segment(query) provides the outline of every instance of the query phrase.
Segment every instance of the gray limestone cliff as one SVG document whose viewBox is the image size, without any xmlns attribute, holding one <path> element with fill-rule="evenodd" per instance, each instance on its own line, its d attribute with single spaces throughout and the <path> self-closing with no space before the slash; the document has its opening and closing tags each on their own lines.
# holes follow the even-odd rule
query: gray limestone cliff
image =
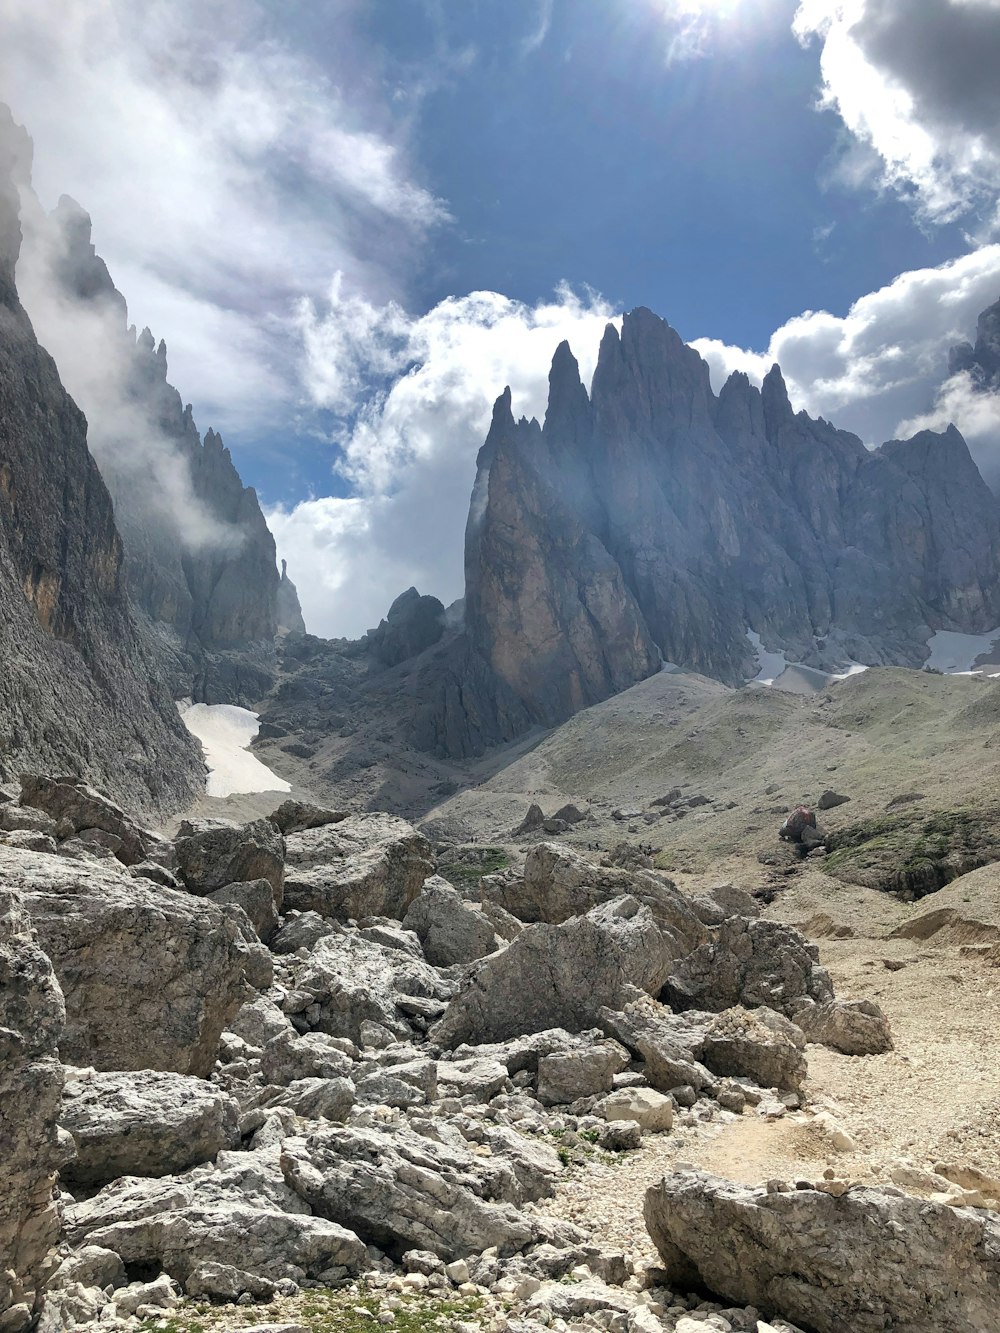
<svg viewBox="0 0 1000 1333">
<path fill-rule="evenodd" d="M 31 161 L 31 141 L 5 108 L 0 108 L 0 663 L 0 779 L 31 768 L 85 775 L 133 808 L 153 812 L 177 808 L 189 798 L 204 774 L 199 748 L 181 724 L 163 676 L 157 667 L 151 636 L 134 615 L 125 588 L 122 546 L 108 490 L 88 449 L 85 418 L 63 387 L 53 360 L 40 345 L 19 299 L 14 277 L 21 239 L 18 187 L 27 183 Z"/>
<path fill-rule="evenodd" d="M 166 345 L 128 325 L 126 304 L 92 242 L 90 217 L 66 195 L 47 217 L 29 192 L 24 190 L 25 246 L 17 276 L 27 310 L 88 419 L 91 448 L 111 495 L 124 545 L 126 582 L 131 596 L 156 631 L 176 692 L 211 701 L 252 702 L 269 684 L 280 587 L 274 543 L 253 489 L 244 486 L 221 437 L 211 429 L 200 437 L 190 409 L 167 379 Z"/>
<path fill-rule="evenodd" d="M 1000 509 L 955 428 L 867 449 L 857 437 L 793 409 L 778 366 L 773 367 L 759 389 L 738 372 L 714 395 L 707 365 L 662 319 L 640 308 L 606 330 L 589 395 L 566 343 L 554 354 L 545 422 L 514 421 L 508 391 L 498 400 L 488 440 L 480 453 L 466 536 L 466 633 L 450 650 L 454 662 L 474 663 L 481 688 L 464 706 L 469 715 L 488 713 L 499 688 L 517 700 L 529 723 L 550 725 L 658 670 L 661 658 L 736 685 L 757 672 L 749 631 L 792 660 L 831 670 L 849 660 L 921 666 L 932 630 L 984 631 L 1000 623 Z M 517 708 L 506 708 L 485 741 L 481 727 L 444 728 L 453 671 L 441 662 L 442 691 L 419 718 L 418 734 L 437 749 L 460 755 L 518 734 Z"/>
</svg>

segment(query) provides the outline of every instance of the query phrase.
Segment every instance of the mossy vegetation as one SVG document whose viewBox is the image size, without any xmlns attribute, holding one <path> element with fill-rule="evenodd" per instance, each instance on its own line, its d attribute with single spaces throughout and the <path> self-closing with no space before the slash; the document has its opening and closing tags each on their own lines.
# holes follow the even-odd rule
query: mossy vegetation
<svg viewBox="0 0 1000 1333">
<path fill-rule="evenodd" d="M 856 823 L 827 837 L 830 853 L 823 868 L 836 878 L 893 893 L 910 900 L 932 893 L 959 876 L 988 863 L 1000 860 L 1000 808 L 971 806 L 926 813 L 907 811 Z"/>
<path fill-rule="evenodd" d="M 511 860 L 503 847 L 493 846 L 477 847 L 463 847 L 451 856 L 447 854 L 441 858 L 439 869 L 441 874 L 460 891 L 474 890 L 483 876 L 499 872 L 507 868 Z"/>
<path fill-rule="evenodd" d="M 369 1333 L 380 1326 L 378 1316 L 387 1298 L 369 1292 L 322 1289 L 307 1290 L 299 1297 L 273 1305 L 209 1306 L 185 1302 L 159 1319 L 145 1319 L 139 1326 L 142 1333 L 239 1333 L 239 1329 L 265 1322 L 297 1322 L 312 1333 Z M 395 1333 L 446 1333 L 456 1321 L 476 1323 L 483 1306 L 482 1298 L 435 1297 L 407 1294 L 400 1297 L 391 1326 Z"/>
</svg>

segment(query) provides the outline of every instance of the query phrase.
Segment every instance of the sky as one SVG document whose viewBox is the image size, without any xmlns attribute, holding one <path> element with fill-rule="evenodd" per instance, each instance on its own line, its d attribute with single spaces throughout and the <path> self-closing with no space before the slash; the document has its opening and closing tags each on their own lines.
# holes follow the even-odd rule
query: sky
<svg viewBox="0 0 1000 1333">
<path fill-rule="evenodd" d="M 948 375 L 947 347 L 974 334 L 976 316 L 1000 293 L 1000 0 L 593 0 L 148 0 L 0 0 L 0 94 L 35 140 L 34 188 L 47 209 L 68 192 L 92 214 L 95 243 L 129 304 L 130 318 L 167 342 L 170 374 L 202 430 L 217 428 L 260 497 L 314 633 L 355 636 L 374 624 L 407 585 L 450 601 L 462 594 L 462 537 L 476 461 L 495 397 L 510 383 L 516 413 L 542 416 L 549 359 L 565 337 L 589 376 L 605 321 L 647 304 L 707 356 L 716 390 L 734 367 L 758 379 L 778 359 L 795 404 L 857 432 L 869 445 L 956 419 L 990 480 L 1000 482 L 1000 424 L 993 404 Z"/>
</svg>

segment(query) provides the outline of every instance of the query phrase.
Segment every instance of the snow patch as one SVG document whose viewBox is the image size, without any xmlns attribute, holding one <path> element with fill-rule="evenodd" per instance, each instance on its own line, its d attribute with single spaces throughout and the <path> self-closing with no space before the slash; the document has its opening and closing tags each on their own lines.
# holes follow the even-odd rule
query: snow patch
<svg viewBox="0 0 1000 1333">
<path fill-rule="evenodd" d="M 747 628 L 746 636 L 755 650 L 759 671 L 752 682 L 764 685 L 773 685 L 786 669 L 788 665 L 784 652 L 771 652 L 764 649 L 760 635 Z"/>
<path fill-rule="evenodd" d="M 990 655 L 1000 640 L 1000 627 L 984 634 L 976 635 L 951 631 L 937 631 L 927 641 L 930 654 L 924 666 L 948 674 L 972 674 L 978 657 Z"/>
<path fill-rule="evenodd" d="M 209 773 L 206 788 L 207 796 L 218 797 L 267 791 L 290 792 L 291 784 L 279 777 L 246 749 L 259 732 L 259 715 L 247 709 L 231 705 L 208 705 L 183 701 L 177 704 L 181 717 L 188 729 L 201 743 Z"/>
<path fill-rule="evenodd" d="M 829 672 L 797 662 L 789 662 L 782 651 L 770 652 L 764 649 L 760 635 L 748 628 L 746 635 L 754 649 L 759 670 L 757 675 L 749 682 L 766 686 L 776 686 L 799 693 L 806 693 L 823 688 L 831 683 L 847 679 L 868 669 L 866 665 L 849 659 L 838 672 Z"/>
</svg>

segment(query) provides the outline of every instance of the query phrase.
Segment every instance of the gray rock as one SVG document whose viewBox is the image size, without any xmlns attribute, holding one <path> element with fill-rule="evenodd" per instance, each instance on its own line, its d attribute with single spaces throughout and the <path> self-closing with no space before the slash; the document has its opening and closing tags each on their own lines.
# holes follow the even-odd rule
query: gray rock
<svg viewBox="0 0 1000 1333">
<path fill-rule="evenodd" d="M 266 1043 L 261 1056 L 261 1073 L 267 1084 L 286 1085 L 296 1080 L 309 1078 L 330 1079 L 350 1077 L 354 1068 L 354 1062 L 339 1046 L 336 1039 L 320 1032 L 312 1032 L 299 1036 L 287 1025 Z"/>
<path fill-rule="evenodd" d="M 447 881 L 436 875 L 425 880 L 419 895 L 410 905 L 403 920 L 404 927 L 415 932 L 419 938 L 428 962 L 437 967 L 447 967 L 457 963 L 470 962 L 494 952 L 498 945 L 493 925 L 484 914 L 466 902 Z"/>
<path fill-rule="evenodd" d="M 878 1005 L 871 1001 L 828 1000 L 818 1003 L 804 1002 L 793 1010 L 794 1021 L 803 1031 L 809 1041 L 823 1044 L 848 1055 L 881 1054 L 894 1048 L 888 1020 Z"/>
<path fill-rule="evenodd" d="M 169 844 L 150 831 L 142 828 L 111 800 L 81 780 L 69 778 L 52 778 L 40 775 L 24 775 L 21 779 L 21 805 L 43 811 L 63 826 L 62 836 L 66 836 L 65 827 L 96 843 L 102 833 L 108 839 L 117 839 L 117 844 L 107 843 L 117 858 L 129 866 L 149 859 L 169 864 L 172 858 Z"/>
<path fill-rule="evenodd" d="M 64 1077 L 57 1050 L 65 1020 L 63 998 L 51 965 L 38 944 L 23 904 L 8 886 L 0 887 L 0 1159 L 3 1163 L 3 1186 L 0 1193 L 0 1326 L 7 1333 L 19 1333 L 30 1326 L 41 1308 L 45 1285 L 57 1263 L 50 1253 L 59 1236 L 60 1219 L 52 1197 L 56 1173 L 68 1155 L 56 1128 Z"/>
<path fill-rule="evenodd" d="M 288 1018 L 273 1000 L 263 995 L 258 995 L 240 1008 L 235 1016 L 227 1024 L 227 1030 L 246 1041 L 251 1047 L 262 1048 L 276 1036 L 292 1037 L 295 1031 Z"/>
<path fill-rule="evenodd" d="M 546 1055 L 539 1059 L 537 1077 L 537 1099 L 546 1105 L 569 1104 L 581 1098 L 600 1095 L 611 1091 L 614 1076 L 629 1064 L 629 1055 L 617 1042 L 601 1040 L 588 1049 Z"/>
<path fill-rule="evenodd" d="M 278 633 L 298 633 L 305 634 L 306 629 L 296 588 L 287 573 L 287 561 L 281 559 L 281 572 L 277 592 L 276 613 Z"/>
<path fill-rule="evenodd" d="M 222 1030 L 252 993 L 246 977 L 256 956 L 267 956 L 261 945 L 246 944 L 235 911 L 130 877 L 116 862 L 76 862 L 45 854 L 16 852 L 0 846 L 0 878 L 20 892 L 65 994 L 67 1020 L 59 1051 L 65 1061 L 104 1070 L 155 1069 L 206 1076 L 213 1067 Z"/>
<path fill-rule="evenodd" d="M 189 892 L 204 896 L 229 884 L 265 879 L 271 884 L 277 909 L 281 909 L 284 867 L 284 841 L 281 834 L 268 819 L 259 819 L 240 826 L 213 820 L 183 821 L 174 842 L 180 876 Z"/>
<path fill-rule="evenodd" d="M 92 1198 L 66 1208 L 66 1233 L 70 1244 L 96 1244 L 118 1253 L 126 1265 L 161 1269 L 183 1284 L 197 1268 L 212 1262 L 276 1282 L 287 1278 L 299 1283 L 307 1278 L 335 1281 L 369 1266 L 366 1249 L 355 1235 L 334 1223 L 309 1215 L 308 1206 L 285 1184 L 279 1164 L 278 1146 L 259 1152 L 220 1153 L 216 1166 L 198 1167 L 181 1176 L 150 1180 L 126 1178 L 109 1185 Z"/>
<path fill-rule="evenodd" d="M 532 1222 L 511 1205 L 521 1195 L 515 1174 L 498 1158 L 477 1156 L 466 1148 L 444 1145 L 401 1125 L 388 1129 L 329 1128 L 284 1143 L 281 1162 L 287 1180 L 318 1216 L 328 1218 L 356 1231 L 361 1238 L 398 1257 L 410 1249 L 427 1250 L 448 1261 L 496 1246 L 502 1254 L 514 1254 L 533 1239 Z"/>
<path fill-rule="evenodd" d="M 312 911 L 300 912 L 292 912 L 283 919 L 283 923 L 270 942 L 270 947 L 273 953 L 280 954 L 294 953 L 300 949 L 310 949 L 322 936 L 335 932 L 335 925 L 331 920 Z"/>
<path fill-rule="evenodd" d="M 907 1333 L 980 1333 L 1000 1322 L 1000 1224 L 990 1211 L 952 1208 L 899 1194 L 855 1186 L 840 1196 L 812 1189 L 775 1193 L 692 1172 L 677 1172 L 651 1188 L 645 1198 L 645 1220 L 665 1270 L 665 1281 L 677 1289 L 706 1288 L 722 1299 L 753 1305 L 769 1316 L 779 1315 L 821 1333 L 880 1333 L 889 1327 Z"/>
<path fill-rule="evenodd" d="M 172 1174 L 215 1157 L 221 1149 L 235 1146 L 239 1140 L 239 1106 L 233 1098 L 205 1081 L 180 1074 L 146 1070 L 135 1072 L 72 1071 L 65 1085 L 59 1124 L 73 1136 L 78 1155 L 63 1169 L 63 1177 L 72 1184 L 102 1185 L 123 1175 L 154 1177 Z"/>
<path fill-rule="evenodd" d="M 248 1295 L 255 1301 L 268 1301 L 274 1296 L 276 1289 L 275 1284 L 269 1280 L 226 1264 L 210 1262 L 199 1265 L 189 1274 L 185 1283 L 186 1294 L 193 1298 L 203 1297 L 234 1304 L 244 1295 Z"/>
<path fill-rule="evenodd" d="M 818 949 L 794 928 L 775 921 L 729 916 L 714 929 L 709 940 L 680 961 L 673 970 L 663 994 L 674 1009 L 698 1009 L 718 1012 L 736 1005 L 769 1007 L 792 1018 L 804 999 L 820 1003 L 833 999 L 833 988 L 828 975 L 818 962 Z"/>
<path fill-rule="evenodd" d="M 440 640 L 444 631 L 445 607 L 436 597 L 419 594 L 415 587 L 411 587 L 396 598 L 379 626 L 367 634 L 367 646 L 377 661 L 384 666 L 392 667 L 415 656 Z"/>
<path fill-rule="evenodd" d="M 635 1122 L 645 1132 L 664 1132 L 670 1130 L 673 1124 L 674 1104 L 673 1099 L 665 1094 L 648 1087 L 636 1087 L 616 1090 L 600 1101 L 594 1108 L 594 1113 L 602 1116 L 609 1121 L 626 1120 Z"/>
<path fill-rule="evenodd" d="M 671 968 L 671 943 L 657 927 L 648 908 L 628 896 L 606 903 L 559 925 L 535 925 L 524 930 L 506 949 L 476 965 L 432 1033 L 434 1040 L 444 1046 L 497 1041 L 557 1026 L 576 1031 L 593 1026 L 602 1008 L 620 1009 L 640 991 L 658 992 Z"/>
<path fill-rule="evenodd" d="M 269 943 L 278 929 L 278 914 L 273 886 L 266 878 L 251 881 L 230 883 L 209 893 L 207 897 L 217 903 L 234 903 L 244 910 L 256 934 L 262 942 Z"/>
<path fill-rule="evenodd" d="M 484 1102 L 489 1101 L 508 1085 L 508 1070 L 505 1064 L 495 1059 L 480 1057 L 476 1058 L 440 1061 L 437 1070 L 438 1087 L 443 1097 L 467 1097 Z"/>
<path fill-rule="evenodd" d="M 330 810 L 311 803 L 291 799 L 285 801 L 273 811 L 269 817 L 270 821 L 285 835 L 341 822 L 348 817 L 347 812 Z"/>
<path fill-rule="evenodd" d="M 423 961 L 397 949 L 383 947 L 351 931 L 324 936 L 295 972 L 295 988 L 282 1004 L 286 1012 L 296 1017 L 316 1006 L 316 1015 L 308 1026 L 336 1037 L 346 1037 L 360 1044 L 364 1022 L 376 1024 L 396 1037 L 410 1038 L 413 1030 L 402 1008 L 409 997 L 432 1000 L 449 993 L 438 973 Z"/>
<path fill-rule="evenodd" d="M 831 789 L 827 789 L 822 793 L 817 802 L 817 809 L 823 811 L 835 808 L 850 801 L 850 797 L 836 792 Z"/>
<path fill-rule="evenodd" d="M 74 1282 L 84 1287 L 113 1288 L 124 1286 L 127 1280 L 121 1258 L 114 1252 L 98 1246 L 86 1245 L 66 1256 L 60 1264 L 56 1277 L 59 1284 Z"/>
<path fill-rule="evenodd" d="M 752 1010 L 733 1008 L 713 1017 L 708 1023 L 698 1051 L 701 1062 L 715 1074 L 725 1077 L 747 1077 L 762 1086 L 796 1091 L 800 1089 L 807 1073 L 807 1064 L 803 1052 L 805 1038 L 801 1030 L 782 1015 L 763 1007 Z"/>
<path fill-rule="evenodd" d="M 329 1120 L 341 1122 L 346 1120 L 355 1102 L 355 1085 L 351 1080 L 344 1078 L 324 1078 L 308 1077 L 291 1081 L 287 1086 L 267 1089 L 261 1099 L 261 1105 L 269 1107 L 284 1106 L 290 1108 L 300 1118 L 313 1120 Z"/>
<path fill-rule="evenodd" d="M 353 815 L 338 823 L 291 834 L 287 839 L 286 908 L 314 912 L 340 920 L 378 916 L 401 919 L 434 869 L 430 843 L 410 825 L 395 816 L 383 814 Z"/>
</svg>

